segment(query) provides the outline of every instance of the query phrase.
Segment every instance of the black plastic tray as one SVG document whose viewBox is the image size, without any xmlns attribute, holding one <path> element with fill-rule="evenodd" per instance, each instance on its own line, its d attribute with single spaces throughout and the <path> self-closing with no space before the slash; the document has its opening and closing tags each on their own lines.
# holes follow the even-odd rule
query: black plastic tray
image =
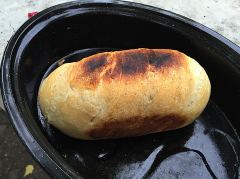
<svg viewBox="0 0 240 179">
<path fill-rule="evenodd" d="M 240 48 L 217 33 L 189 19 L 164 10 L 134 3 L 119 1 L 109 1 L 83 1 L 66 3 L 52 7 L 41 12 L 26 22 L 15 34 L 11 39 L 6 49 L 1 66 L 1 86 L 5 107 L 18 134 L 24 143 L 36 159 L 48 172 L 53 178 L 173 178 L 239 178 L 240 142 L 238 136 L 240 128 L 239 117 L 240 85 Z M 198 120 L 185 128 L 174 131 L 154 134 L 140 137 L 111 140 L 89 141 L 76 140 L 66 136 L 50 126 L 46 126 L 42 117 L 39 113 L 37 105 L 37 94 L 39 86 L 44 75 L 55 62 L 64 57 L 65 62 L 79 60 L 83 57 L 102 51 L 108 51 L 114 49 L 128 49 L 141 47 L 150 48 L 167 48 L 179 50 L 194 58 L 206 69 L 212 84 L 212 92 L 209 104 Z"/>
</svg>

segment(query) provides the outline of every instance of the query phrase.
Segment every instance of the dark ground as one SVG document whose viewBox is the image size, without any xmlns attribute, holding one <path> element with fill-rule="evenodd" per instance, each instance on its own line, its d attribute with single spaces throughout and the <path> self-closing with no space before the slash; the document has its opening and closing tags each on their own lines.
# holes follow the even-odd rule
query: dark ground
<svg viewBox="0 0 240 179">
<path fill-rule="evenodd" d="M 30 179 L 50 179 L 50 178 L 46 173 L 34 160 L 25 147 L 21 142 L 19 138 L 16 134 L 13 128 L 10 123 L 8 118 L 6 114 L 3 110 L 0 109 L 0 179 L 19 179 L 23 178 Z M 34 169 L 32 173 L 24 177 L 25 169 L 26 165 L 33 165 Z"/>
</svg>

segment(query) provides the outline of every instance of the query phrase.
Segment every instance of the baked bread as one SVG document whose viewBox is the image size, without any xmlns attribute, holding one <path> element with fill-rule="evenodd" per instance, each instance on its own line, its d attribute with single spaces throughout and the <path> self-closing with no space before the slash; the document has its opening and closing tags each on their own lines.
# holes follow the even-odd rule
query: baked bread
<svg viewBox="0 0 240 179">
<path fill-rule="evenodd" d="M 175 50 L 161 49 L 134 49 L 130 50 L 100 53 L 83 59 L 77 62 L 63 64 L 51 73 L 43 82 L 40 87 L 38 98 L 41 110 L 47 121 L 67 135 L 81 139 L 95 139 L 118 138 L 132 136 L 136 136 L 181 128 L 193 122 L 200 114 L 204 109 L 209 99 L 211 86 L 209 79 L 205 71 L 196 61 L 184 54 Z"/>
</svg>

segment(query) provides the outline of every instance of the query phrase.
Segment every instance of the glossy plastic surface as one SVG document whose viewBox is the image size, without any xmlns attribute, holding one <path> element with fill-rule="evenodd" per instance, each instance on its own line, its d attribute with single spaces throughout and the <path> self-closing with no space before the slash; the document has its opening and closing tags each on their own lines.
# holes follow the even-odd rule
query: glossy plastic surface
<svg viewBox="0 0 240 179">
<path fill-rule="evenodd" d="M 68 3 L 50 8 L 33 17 L 19 29 L 9 42 L 4 55 L 1 71 L 2 92 L 5 106 L 18 133 L 33 155 L 52 176 L 58 178 L 75 178 L 79 177 L 90 178 L 98 177 L 103 178 L 156 178 L 156 176 L 166 178 L 238 178 L 240 150 L 239 138 L 236 136 L 240 129 L 239 118 L 240 82 L 240 48 L 216 33 L 199 24 L 178 15 L 152 7 L 118 1 L 89 1 L 84 3 Z M 140 47 L 153 48 L 169 48 L 179 50 L 196 59 L 206 70 L 212 83 L 212 91 L 211 100 L 206 109 L 197 121 L 188 127 L 179 130 L 133 138 L 114 140 L 92 141 L 77 141 L 63 135 L 51 127 L 48 134 L 40 121 L 37 105 L 37 94 L 40 83 L 45 73 L 53 63 L 65 56 L 79 50 L 77 54 L 81 56 L 87 56 L 102 50 L 140 48 Z M 71 57 L 65 60 L 77 60 L 76 56 Z"/>
</svg>

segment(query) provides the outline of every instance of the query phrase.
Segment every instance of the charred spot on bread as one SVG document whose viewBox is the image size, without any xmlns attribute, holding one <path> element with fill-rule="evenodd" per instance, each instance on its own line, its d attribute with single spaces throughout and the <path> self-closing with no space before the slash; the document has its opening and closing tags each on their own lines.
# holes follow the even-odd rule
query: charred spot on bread
<svg viewBox="0 0 240 179">
<path fill-rule="evenodd" d="M 95 71 L 100 69 L 107 64 L 107 58 L 108 54 L 106 53 L 101 54 L 95 55 L 89 58 L 83 62 L 83 69 L 84 69 L 86 73 L 91 73 L 95 72 Z"/>
<path fill-rule="evenodd" d="M 128 51 L 120 53 L 117 56 L 118 58 L 116 66 L 121 66 L 122 70 L 122 75 L 131 75 L 142 74 L 146 72 L 148 65 L 148 60 L 146 54 L 141 51 L 137 50 L 133 51 Z"/>
<path fill-rule="evenodd" d="M 149 117 L 144 117 L 138 116 L 130 118 L 124 119 L 114 119 L 108 120 L 108 122 L 103 123 L 100 125 L 96 126 L 88 132 L 89 136 L 94 139 L 107 138 L 111 137 L 112 138 L 116 138 L 130 136 L 137 136 L 139 132 L 142 132 L 146 134 L 149 133 L 155 132 L 166 131 L 176 129 L 184 125 L 186 121 L 186 118 L 179 115 L 171 114 L 170 115 L 162 116 L 157 115 Z"/>
<path fill-rule="evenodd" d="M 149 64 L 153 66 L 158 69 L 159 68 L 160 68 L 166 64 L 172 62 L 174 59 L 173 55 L 170 53 L 157 53 L 153 50 L 152 49 L 149 53 L 148 57 L 149 61 Z"/>
</svg>

